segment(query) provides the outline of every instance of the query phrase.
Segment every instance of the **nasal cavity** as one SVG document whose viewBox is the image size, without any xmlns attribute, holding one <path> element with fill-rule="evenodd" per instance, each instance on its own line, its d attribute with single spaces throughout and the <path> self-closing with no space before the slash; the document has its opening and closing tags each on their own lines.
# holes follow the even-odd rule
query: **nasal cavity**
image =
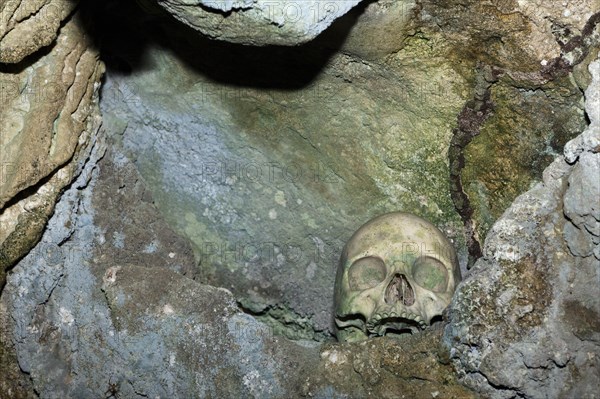
<svg viewBox="0 0 600 399">
<path fill-rule="evenodd" d="M 388 304 L 394 304 L 400 300 L 405 306 L 410 306 L 414 304 L 415 300 L 415 296 L 414 291 L 407 279 L 403 274 L 395 274 L 385 291 L 385 302 Z"/>
</svg>

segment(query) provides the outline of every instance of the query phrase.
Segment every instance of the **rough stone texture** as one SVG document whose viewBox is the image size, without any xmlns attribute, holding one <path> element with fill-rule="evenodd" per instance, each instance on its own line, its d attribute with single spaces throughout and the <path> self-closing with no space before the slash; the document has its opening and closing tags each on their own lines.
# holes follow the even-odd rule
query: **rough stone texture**
<svg viewBox="0 0 600 399">
<path fill-rule="evenodd" d="M 330 326 L 330 292 L 340 248 L 358 226 L 376 214 L 396 210 L 412 212 L 431 220 L 450 236 L 456 246 L 463 268 L 466 263 L 466 247 L 456 209 L 464 210 L 448 189 L 448 153 L 456 126 L 472 123 L 459 111 L 469 107 L 472 99 L 490 103 L 490 116 L 478 127 L 479 136 L 459 151 L 465 158 L 461 189 L 470 200 L 476 240 L 482 242 L 491 225 L 518 194 L 527 189 L 567 141 L 583 129 L 585 122 L 580 102 L 582 94 L 567 73 L 554 76 L 534 57 L 515 64 L 511 60 L 522 56 L 523 40 L 557 41 L 552 34 L 513 39 L 526 22 L 529 8 L 516 10 L 507 21 L 504 10 L 472 7 L 466 15 L 455 2 L 424 3 L 421 10 L 412 3 L 383 1 L 360 6 L 335 22 L 328 31 L 307 45 L 291 49 L 224 46 L 199 39 L 166 23 L 156 27 L 169 32 L 158 40 L 150 34 L 135 40 L 135 47 L 148 49 L 144 59 L 134 49 L 106 47 L 127 73 L 110 75 L 105 90 L 105 114 L 116 126 L 127 125 L 121 142 L 147 182 L 168 222 L 193 241 L 202 282 L 227 287 L 253 314 L 280 319 L 287 311 L 300 327 L 287 335 L 327 334 Z M 488 54 L 488 35 L 512 38 Z M 479 40 L 470 17 L 479 18 L 485 33 Z M 582 28 L 587 21 L 557 15 L 559 19 Z M 484 56 L 491 77 L 481 77 Z M 379 28 L 390 33 L 374 41 Z M 551 6 L 544 16 L 558 11 Z M 483 88 L 478 81 L 490 79 Z M 458 31 L 459 22 L 468 28 Z M 124 25 L 131 29 L 130 17 Z M 196 57 L 203 52 L 212 57 Z"/>
<path fill-rule="evenodd" d="M 483 239 L 493 224 L 518 195 L 529 189 L 532 182 L 541 180 L 543 171 L 561 151 L 568 140 L 578 135 L 586 126 L 581 103 L 582 93 L 569 76 L 549 82 L 534 89 L 524 89 L 508 79 L 503 79 L 490 87 L 490 99 L 493 108 L 492 115 L 482 124 L 479 134 L 475 137 L 464 151 L 467 162 L 462 172 L 462 177 L 466 192 L 474 209 L 473 217 L 477 222 L 477 235 Z"/>
<path fill-rule="evenodd" d="M 578 137 L 567 145 L 569 155 L 574 147 L 581 148 L 578 161 L 572 166 L 566 162 L 567 156 L 556 159 L 544 172 L 544 180 L 529 191 L 521 195 L 494 225 L 486 240 L 483 258 L 477 262 L 471 274 L 459 287 L 449 311 L 450 323 L 446 328 L 445 339 L 461 381 L 488 398 L 535 398 L 558 397 L 597 398 L 600 374 L 600 267 L 598 227 L 600 189 L 598 185 L 600 161 L 599 149 L 582 144 L 598 139 L 598 98 L 600 94 L 600 58 L 589 66 L 594 79 L 586 92 L 586 110 L 592 123 L 583 134 L 589 141 Z"/>
<path fill-rule="evenodd" d="M 600 11 L 600 2 L 596 0 L 579 0 L 547 3 L 542 0 L 426 0 L 421 3 L 424 9 L 423 18 L 427 21 L 431 21 L 456 47 L 456 57 L 467 59 L 474 59 L 514 72 L 513 76 L 523 78 L 526 73 L 541 74 L 538 81 L 544 81 L 543 75 L 557 68 L 562 51 L 573 56 L 568 62 L 573 65 L 580 54 L 576 49 L 564 45 L 571 39 L 582 35 L 591 17 Z"/>
<path fill-rule="evenodd" d="M 382 58 L 399 51 L 404 47 L 406 37 L 414 32 L 418 21 L 416 17 L 418 9 L 414 0 L 380 0 L 362 3 L 349 12 L 349 17 L 342 18 L 332 25 L 329 29 L 345 36 L 340 50 L 353 55 L 361 59 L 370 61 Z"/>
<path fill-rule="evenodd" d="M 466 239 L 469 250 L 469 266 L 481 255 L 481 247 L 492 224 L 519 194 L 541 179 L 541 172 L 561 150 L 564 143 L 583 130 L 585 122 L 581 108 L 581 93 L 577 86 L 588 83 L 586 67 L 593 58 L 589 55 L 600 46 L 600 2 L 596 0 L 544 3 L 537 1 L 495 0 L 488 1 L 470 0 L 427 1 L 421 3 L 420 17 L 425 24 L 427 36 L 442 35 L 453 50 L 448 52 L 453 67 L 474 81 L 472 97 L 459 117 L 459 128 L 455 132 L 454 146 L 461 147 L 451 157 L 453 200 L 465 223 Z"/>
<path fill-rule="evenodd" d="M 0 66 L 1 101 L 0 116 L 0 241 L 0 287 L 4 281 L 4 270 L 25 254 L 37 241 L 61 191 L 71 180 L 81 153 L 98 128 L 100 120 L 97 104 L 99 83 L 104 68 L 76 16 L 61 28 L 61 34 L 49 53 L 38 56 L 30 65 Z"/>
<path fill-rule="evenodd" d="M 335 53 L 332 47 L 340 45 L 338 30 L 301 48 L 257 49 L 202 41 L 185 46 L 185 37 L 155 39 L 146 34 L 144 64 L 137 65 L 124 54 L 120 56 L 134 68 L 135 74 L 110 73 L 103 91 L 103 107 L 107 130 L 122 137 L 123 152 L 132 160 L 150 187 L 158 207 L 172 226 L 192 240 L 199 265 L 199 279 L 208 284 L 228 288 L 251 313 L 272 318 L 287 336 L 324 339 L 331 331 L 331 308 L 334 280 L 341 249 L 354 230 L 372 217 L 385 212 L 400 210 L 417 214 L 435 223 L 457 244 L 458 252 L 464 254 L 460 220 L 451 201 L 447 181 L 447 150 L 457 114 L 463 104 L 462 95 L 470 90 L 463 79 L 446 63 L 444 43 L 433 44 L 421 39 L 407 39 L 402 48 L 384 63 L 364 61 L 344 53 Z M 198 51 L 210 53 L 211 58 L 197 58 Z M 173 48 L 176 56 L 165 52 L 163 45 Z M 353 43 L 356 52 L 367 44 Z M 165 28 L 177 34 L 171 25 Z"/>
<path fill-rule="evenodd" d="M 0 64 L 0 293 L 5 283 L 5 271 L 37 244 L 61 193 L 81 167 L 81 160 L 86 158 L 88 142 L 95 136 L 100 124 L 99 110 L 97 105 L 99 84 L 104 68 L 83 29 L 77 16 L 71 17 L 60 30 L 60 38 L 56 39 L 60 24 L 71 12 L 75 3 L 62 1 L 41 1 L 33 2 L 5 1 L 0 4 L 0 62 L 20 62 L 14 65 Z M 8 324 L 4 324 L 0 333 L 0 396 L 13 398 L 30 397 L 32 392 L 16 362 L 11 336 L 7 333 Z M 40 48 L 54 42 L 49 52 L 32 54 Z"/>
<path fill-rule="evenodd" d="M 6 386 L 0 385 L 1 397 L 82 398 L 94 397 L 243 398 L 278 398 L 303 396 L 320 398 L 367 397 L 396 397 L 400 391 L 412 398 L 444 397 L 475 398 L 474 394 L 457 383 L 448 360 L 441 347 L 441 329 L 431 330 L 420 336 L 408 336 L 402 341 L 383 339 L 355 345 L 320 344 L 307 341 L 290 341 L 274 334 L 274 329 L 241 312 L 229 291 L 195 282 L 185 266 L 194 257 L 179 236 L 164 225 L 143 180 L 122 153 L 106 147 L 101 137 L 93 144 L 87 163 L 73 184 L 63 195 L 40 243 L 12 271 L 0 302 L 0 340 L 14 342 L 20 369 L 29 375 L 31 387 Z M 151 229 L 144 235 L 144 226 L 135 222 L 140 216 L 150 221 Z M 120 220 L 109 220 L 118 208 L 119 218 L 133 222 L 125 228 Z M 135 254 L 126 254 L 127 247 L 147 249 Z M 144 201 L 142 208 L 134 202 Z"/>
<path fill-rule="evenodd" d="M 67 18 L 77 5 L 77 1 L 71 0 L 1 0 L 0 5 L 0 63 L 19 63 L 26 57 L 55 41 L 62 22 Z"/>
<path fill-rule="evenodd" d="M 295 0 L 242 0 L 238 1 L 200 0 L 157 0 L 157 3 L 176 18 L 192 28 L 211 38 L 236 43 L 255 45 L 296 45 L 312 40 L 338 18 L 347 13 L 350 9 L 358 4 L 362 0 L 329 0 L 325 1 Z"/>
<path fill-rule="evenodd" d="M 318 366 L 302 385 L 301 396 L 313 398 L 371 398 L 394 399 L 398 398 L 423 399 L 442 398 L 463 399 L 478 398 L 477 394 L 457 383 L 456 376 L 445 351 L 441 346 L 441 330 L 429 330 L 421 334 L 404 336 L 401 340 L 388 338 L 377 338 L 353 344 L 326 344 L 321 347 L 320 355 L 321 360 Z"/>
<path fill-rule="evenodd" d="M 122 29 L 112 13 L 104 31 L 117 45 L 105 44 L 104 53 L 114 68 L 104 92 L 105 128 L 112 141 L 109 150 L 93 134 L 62 137 L 71 154 L 41 174 L 30 168 L 27 184 L 11 175 L 2 223 L 8 230 L 2 248 L 6 265 L 24 254 L 37 240 L 61 188 L 75 175 L 79 177 L 64 193 L 38 245 L 13 270 L 0 300 L 0 397 L 190 397 L 297 397 L 474 397 L 458 384 L 448 361 L 458 370 L 458 379 L 485 397 L 597 397 L 599 295 L 597 291 L 599 250 L 597 194 L 598 148 L 598 80 L 586 92 L 589 129 L 565 147 L 565 156 L 543 172 L 544 182 L 519 198 L 490 232 L 484 254 L 454 300 L 441 349 L 438 330 L 396 341 L 383 338 L 356 345 L 316 344 L 314 340 L 327 340 L 335 268 L 342 244 L 361 223 L 384 211 L 401 209 L 427 217 L 453 238 L 464 266 L 465 246 L 448 187 L 448 150 L 458 127 L 492 133 L 515 114 L 535 128 L 519 109 L 530 106 L 532 118 L 552 119 L 556 107 L 566 134 L 543 128 L 519 132 L 532 139 L 530 158 L 546 157 L 549 148 L 535 148 L 558 137 L 554 152 L 577 126 L 577 92 L 569 82 L 570 64 L 588 57 L 598 32 L 590 13 L 599 9 L 596 1 L 569 1 L 570 15 L 560 4 L 522 1 L 435 0 L 412 3 L 375 2 L 350 11 L 310 44 L 293 48 L 247 48 L 210 42 L 170 24 L 132 18 L 124 1 L 108 4 L 123 12 Z M 13 148 L 25 166 L 56 161 L 45 128 Z M 49 53 L 29 60 L 51 79 L 63 74 L 47 60 L 63 57 L 61 38 Z M 79 35 L 64 35 L 76 59 L 85 43 Z M 592 79 L 579 68 L 572 78 L 582 88 Z M 16 75 L 28 70 L 25 64 L 1 68 Z M 97 75 L 89 73 L 85 93 L 92 93 Z M 527 184 L 507 178 L 515 194 Z M 515 124 L 498 130 L 511 139 Z M 13 122 L 18 106 L 0 120 Z M 391 34 L 376 40 L 379 25 Z M 39 146 L 50 156 L 36 159 Z M 67 161 L 71 169 L 55 171 Z M 27 145 L 41 137 L 45 144 Z M 486 108 L 491 97 L 497 108 Z"/>
</svg>

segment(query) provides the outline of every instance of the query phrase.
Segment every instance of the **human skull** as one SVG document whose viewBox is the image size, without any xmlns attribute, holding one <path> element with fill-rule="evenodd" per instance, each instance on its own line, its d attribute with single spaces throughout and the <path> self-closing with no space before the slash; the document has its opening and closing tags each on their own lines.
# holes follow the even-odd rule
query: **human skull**
<svg viewBox="0 0 600 399">
<path fill-rule="evenodd" d="M 395 212 L 382 215 L 371 220 L 359 228 L 344 247 L 337 274 L 335 292 L 335 320 L 338 341 L 358 341 L 372 336 L 395 335 L 403 333 L 413 333 L 430 325 L 441 317 L 443 310 L 448 306 L 461 276 L 456 255 L 452 245 L 438 228 L 421 218 L 407 213 Z"/>
</svg>

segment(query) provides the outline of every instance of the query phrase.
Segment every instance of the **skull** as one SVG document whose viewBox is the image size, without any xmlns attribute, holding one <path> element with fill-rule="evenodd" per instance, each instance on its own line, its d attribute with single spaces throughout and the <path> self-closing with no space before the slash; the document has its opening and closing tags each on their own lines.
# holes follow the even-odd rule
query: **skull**
<svg viewBox="0 0 600 399">
<path fill-rule="evenodd" d="M 456 286 L 461 277 L 456 254 L 451 244 L 438 228 L 421 218 L 401 211 L 382 215 L 371 220 L 359 228 L 344 247 L 337 274 L 335 292 L 335 320 L 338 341 L 357 341 L 373 336 L 393 335 L 415 332 L 425 328 L 441 318 L 442 312 L 450 302 Z"/>
</svg>

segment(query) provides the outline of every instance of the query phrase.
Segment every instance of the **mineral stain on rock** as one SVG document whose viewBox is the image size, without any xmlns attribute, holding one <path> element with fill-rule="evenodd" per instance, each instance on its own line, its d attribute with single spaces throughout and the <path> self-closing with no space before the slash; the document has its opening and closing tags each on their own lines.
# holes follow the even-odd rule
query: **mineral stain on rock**
<svg viewBox="0 0 600 399">
<path fill-rule="evenodd" d="M 564 318 L 572 330 L 574 335 L 583 340 L 600 342 L 600 313 L 595 309 L 586 306 L 578 301 L 566 301 L 563 305 Z"/>
</svg>

